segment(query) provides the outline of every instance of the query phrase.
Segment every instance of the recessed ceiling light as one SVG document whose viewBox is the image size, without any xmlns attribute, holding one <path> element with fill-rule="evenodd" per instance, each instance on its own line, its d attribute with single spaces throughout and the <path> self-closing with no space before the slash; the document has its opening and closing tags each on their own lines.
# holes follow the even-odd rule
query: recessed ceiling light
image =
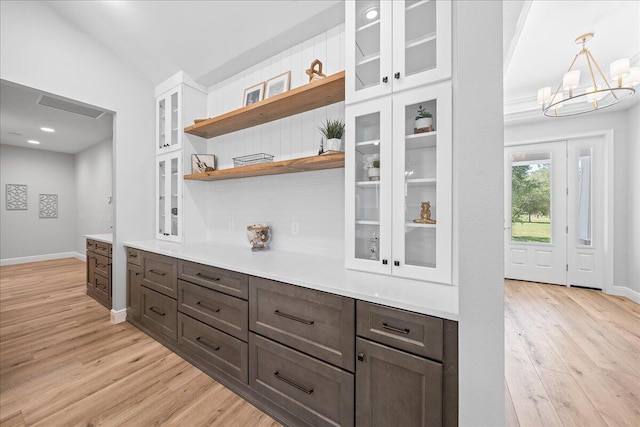
<svg viewBox="0 0 640 427">
<path fill-rule="evenodd" d="M 45 132 L 55 132 L 55 129 L 47 127 L 41 127 L 41 130 Z"/>
<path fill-rule="evenodd" d="M 36 144 L 36 145 L 40 144 L 40 142 L 35 140 L 28 140 L 27 142 L 31 144 Z"/>
<path fill-rule="evenodd" d="M 366 10 L 364 14 L 366 18 L 370 20 L 374 19 L 378 16 L 378 12 L 377 8 L 374 7 L 367 10 Z"/>
</svg>

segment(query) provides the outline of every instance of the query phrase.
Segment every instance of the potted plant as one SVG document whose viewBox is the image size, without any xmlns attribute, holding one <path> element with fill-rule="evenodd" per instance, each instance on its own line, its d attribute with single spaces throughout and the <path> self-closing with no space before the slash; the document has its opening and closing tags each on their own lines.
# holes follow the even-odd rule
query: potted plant
<svg viewBox="0 0 640 427">
<path fill-rule="evenodd" d="M 415 119 L 415 129 L 418 131 L 423 131 L 428 128 L 432 127 L 432 114 L 425 110 L 420 104 L 417 115 Z"/>
<path fill-rule="evenodd" d="M 366 158 L 365 157 L 364 165 L 364 169 L 367 174 L 369 181 L 380 181 L 380 158 L 379 154 L 375 154 Z"/>
<path fill-rule="evenodd" d="M 327 119 L 319 128 L 322 134 L 326 140 L 326 144 L 325 151 L 341 151 L 341 147 L 342 139 L 344 132 L 345 126 L 344 122 L 340 119 L 331 120 Z"/>
</svg>

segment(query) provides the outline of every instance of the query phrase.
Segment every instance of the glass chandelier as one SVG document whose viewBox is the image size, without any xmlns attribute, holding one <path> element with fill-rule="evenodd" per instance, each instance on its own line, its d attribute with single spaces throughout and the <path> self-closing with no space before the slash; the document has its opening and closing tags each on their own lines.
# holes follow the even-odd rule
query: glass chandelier
<svg viewBox="0 0 640 427">
<path fill-rule="evenodd" d="M 609 83 L 602 70 L 586 46 L 586 42 L 594 37 L 594 33 L 587 33 L 579 36 L 575 40 L 576 44 L 582 44 L 582 48 L 575 56 L 556 91 L 552 94 L 550 86 L 538 90 L 538 104 L 542 106 L 542 110 L 545 116 L 552 117 L 564 117 L 582 114 L 612 106 L 632 96 L 635 92 L 634 86 L 640 82 L 640 67 L 630 67 L 630 62 L 628 58 L 620 59 L 610 64 L 610 78 L 613 83 Z M 574 69 L 579 56 L 584 56 L 589 74 L 589 82 L 581 88 L 579 83 L 580 79 L 580 70 Z"/>
</svg>

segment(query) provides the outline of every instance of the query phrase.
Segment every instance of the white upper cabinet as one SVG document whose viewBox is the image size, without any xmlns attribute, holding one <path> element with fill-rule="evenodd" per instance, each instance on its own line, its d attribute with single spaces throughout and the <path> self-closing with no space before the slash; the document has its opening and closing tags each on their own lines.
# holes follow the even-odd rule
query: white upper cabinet
<svg viewBox="0 0 640 427">
<path fill-rule="evenodd" d="M 182 167 L 182 151 L 164 154 L 156 157 L 156 195 L 157 199 L 156 220 L 156 238 L 159 239 L 180 242 L 182 239 L 182 215 L 183 201 L 182 192 L 183 188 Z"/>
<path fill-rule="evenodd" d="M 446 284 L 451 284 L 452 189 L 452 89 L 449 81 L 393 95 L 348 106 L 346 113 L 346 151 L 345 226 L 346 266 L 354 269 Z M 431 114 L 430 131 L 424 132 L 415 128 L 415 121 L 420 107 Z"/>
<path fill-rule="evenodd" d="M 447 0 L 393 0 L 347 0 L 346 5 L 346 102 L 352 103 L 403 90 L 451 78 L 451 3 Z"/>
<path fill-rule="evenodd" d="M 182 86 L 178 86 L 156 98 L 156 154 L 158 155 L 181 149 L 182 145 L 183 126 L 182 119 Z"/>
</svg>

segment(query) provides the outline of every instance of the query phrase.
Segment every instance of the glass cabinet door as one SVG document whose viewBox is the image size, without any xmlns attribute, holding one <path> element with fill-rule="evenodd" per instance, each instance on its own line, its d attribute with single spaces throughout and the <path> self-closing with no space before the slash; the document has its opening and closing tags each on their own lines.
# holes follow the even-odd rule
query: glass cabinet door
<svg viewBox="0 0 640 427">
<path fill-rule="evenodd" d="M 156 154 L 160 154 L 176 150 L 181 148 L 182 125 L 181 108 L 181 88 L 177 88 L 170 92 L 157 98 L 156 103 L 156 139 L 157 143 L 156 148 Z"/>
<path fill-rule="evenodd" d="M 451 269 L 451 116 L 451 83 L 437 85 L 404 93 L 394 97 L 394 143 L 398 145 L 394 153 L 393 224 L 393 262 L 394 273 L 405 277 L 446 283 L 450 283 Z M 424 115 L 427 120 L 417 121 L 421 111 Z"/>
<path fill-rule="evenodd" d="M 157 125 L 156 132 L 156 139 L 157 143 L 156 150 L 157 152 L 161 152 L 167 145 L 167 139 L 168 139 L 166 131 L 167 123 L 166 117 L 167 117 L 167 101 L 166 97 L 159 97 L 156 102 L 156 121 Z"/>
<path fill-rule="evenodd" d="M 160 155 L 157 159 L 157 238 L 167 240 L 176 241 L 180 241 L 182 232 L 182 223 L 181 218 L 182 212 L 182 173 L 181 152 Z"/>
<path fill-rule="evenodd" d="M 390 93 L 392 85 L 391 66 L 391 25 L 392 21 L 391 12 L 391 3 L 387 0 L 359 0 L 346 2 L 346 25 L 347 67 L 346 82 L 347 100 L 353 102 L 381 95 L 386 93 Z"/>
<path fill-rule="evenodd" d="M 167 173 L 168 167 L 166 158 L 157 159 L 157 170 L 156 174 L 157 178 L 157 190 L 156 192 L 157 196 L 156 227 L 158 237 L 166 235 L 166 220 L 165 220 L 167 208 L 166 187 L 166 182 L 168 178 Z"/>
<path fill-rule="evenodd" d="M 347 239 L 346 246 L 348 267 L 383 273 L 391 273 L 391 231 L 390 218 L 391 186 L 391 99 L 383 99 L 360 104 L 347 108 L 346 123 L 346 138 L 348 148 L 346 154 L 347 169 L 346 176 L 346 233 Z"/>
<path fill-rule="evenodd" d="M 451 5 L 450 1 L 417 0 L 393 1 L 393 60 L 394 90 L 399 90 L 417 86 L 451 77 Z"/>
</svg>

